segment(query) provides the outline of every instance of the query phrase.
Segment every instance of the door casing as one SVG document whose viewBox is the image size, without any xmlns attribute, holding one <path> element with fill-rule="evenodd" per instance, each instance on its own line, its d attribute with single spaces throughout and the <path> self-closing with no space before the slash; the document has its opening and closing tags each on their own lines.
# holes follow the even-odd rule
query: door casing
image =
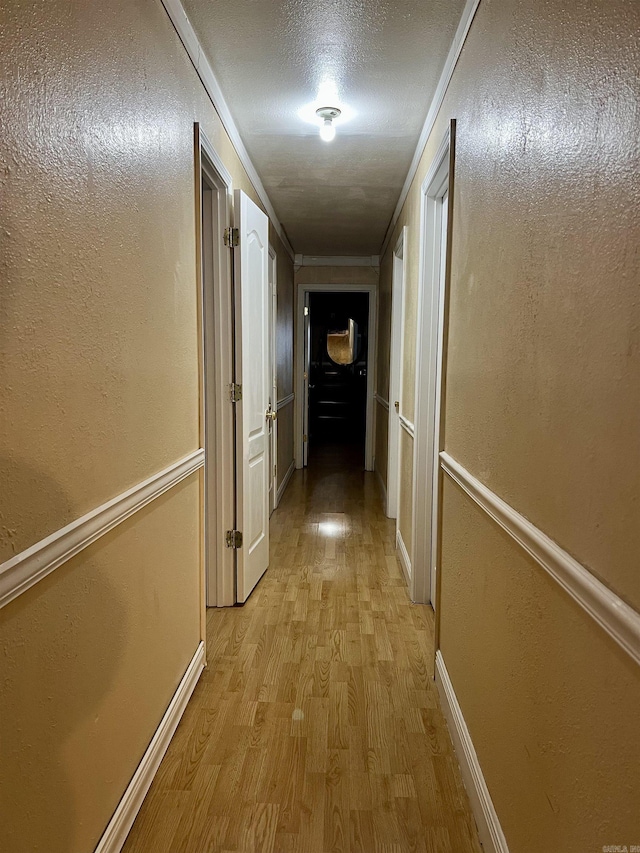
<svg viewBox="0 0 640 853">
<path fill-rule="evenodd" d="M 441 496 L 442 481 L 439 456 L 444 438 L 444 407 L 442 403 L 445 390 L 451 243 L 453 188 L 453 160 L 455 149 L 455 121 L 451 121 L 421 187 L 420 245 L 415 402 L 415 431 L 413 465 L 413 500 L 411 597 L 417 603 L 430 603 L 439 612 L 437 601 L 439 585 L 438 567 L 440 558 Z M 446 226 L 443 238 L 443 212 Z"/>
<path fill-rule="evenodd" d="M 393 254 L 392 285 L 392 302 L 389 387 L 388 456 L 385 514 L 390 518 L 398 519 L 400 463 L 400 425 L 399 414 L 403 412 L 402 399 L 404 348 L 406 248 L 408 227 L 403 226 Z"/>
<path fill-rule="evenodd" d="M 233 408 L 229 396 L 229 387 L 233 379 L 234 362 L 233 347 L 234 298 L 230 250 L 223 245 L 224 230 L 232 224 L 232 177 L 197 122 L 195 132 L 197 229 L 196 252 L 199 288 L 200 364 L 200 441 L 205 450 L 204 480 L 202 485 L 203 573 L 203 601 L 208 606 L 229 606 L 235 604 L 235 566 L 234 551 L 225 546 L 225 531 L 235 527 L 235 429 Z M 203 256 L 210 252 L 210 268 Z M 208 184 L 208 191 L 202 192 L 203 180 Z M 203 230 L 203 217 L 208 226 Z"/>
<path fill-rule="evenodd" d="M 269 309 L 270 315 L 269 319 L 270 339 L 270 364 L 271 378 L 270 397 L 269 401 L 271 408 L 278 413 L 277 360 L 277 259 L 275 251 L 269 244 L 269 280 L 270 294 Z M 278 423 L 277 418 L 271 424 L 270 457 L 270 515 L 278 506 L 277 474 L 278 444 Z"/>
<path fill-rule="evenodd" d="M 304 308 L 308 303 L 307 294 L 318 292 L 362 292 L 369 294 L 366 413 L 365 470 L 374 471 L 374 399 L 377 341 L 377 301 L 378 293 L 376 285 L 344 284 L 307 284 L 299 283 L 297 290 L 297 308 L 295 362 L 294 368 L 296 381 L 295 412 L 295 460 L 296 468 L 302 468 L 306 463 L 306 456 L 303 438 L 305 431 L 305 406 L 308 400 L 308 381 L 304 377 L 305 367 L 305 321 Z"/>
</svg>

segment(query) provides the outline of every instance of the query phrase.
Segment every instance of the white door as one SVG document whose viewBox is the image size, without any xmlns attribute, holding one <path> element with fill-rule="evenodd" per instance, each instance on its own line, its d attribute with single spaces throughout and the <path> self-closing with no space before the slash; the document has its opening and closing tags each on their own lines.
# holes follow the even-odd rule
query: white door
<svg viewBox="0 0 640 853">
<path fill-rule="evenodd" d="M 269 564 L 269 416 L 270 374 L 269 341 L 268 218 L 242 191 L 235 190 L 236 221 L 239 231 L 239 244 L 234 253 L 236 316 L 236 382 L 242 386 L 242 398 L 236 405 L 236 472 L 237 528 L 242 534 L 242 544 L 237 553 L 237 602 L 245 602 Z"/>
<path fill-rule="evenodd" d="M 303 369 L 304 385 L 303 414 L 303 467 L 308 466 L 309 428 L 309 380 L 311 349 L 310 318 L 310 296 L 309 292 L 305 292 L 304 297 L 304 360 Z"/>
</svg>

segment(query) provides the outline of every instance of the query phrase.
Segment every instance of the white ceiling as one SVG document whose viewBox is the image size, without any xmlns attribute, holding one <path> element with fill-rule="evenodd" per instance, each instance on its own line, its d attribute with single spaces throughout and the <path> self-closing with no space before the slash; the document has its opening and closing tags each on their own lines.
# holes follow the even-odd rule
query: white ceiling
<svg viewBox="0 0 640 853">
<path fill-rule="evenodd" d="M 249 154 L 296 253 L 309 255 L 377 255 L 409 168 L 428 109 L 464 7 L 462 0 L 237 0 L 181 0 L 215 75 Z M 331 144 L 320 140 L 317 126 L 304 119 L 308 113 L 313 118 L 315 106 L 341 106 L 346 119 L 336 121 L 337 135 Z"/>
</svg>

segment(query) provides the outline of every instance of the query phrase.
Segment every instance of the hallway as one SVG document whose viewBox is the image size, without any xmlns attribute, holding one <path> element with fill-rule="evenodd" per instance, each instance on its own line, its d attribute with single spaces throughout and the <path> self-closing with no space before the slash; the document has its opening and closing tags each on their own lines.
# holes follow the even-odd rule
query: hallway
<svg viewBox="0 0 640 853">
<path fill-rule="evenodd" d="M 479 853 L 480 846 L 433 683 L 433 613 L 429 607 L 411 605 L 393 545 L 394 524 L 384 516 L 376 480 L 336 448 L 319 449 L 307 471 L 297 471 L 271 523 L 271 566 L 245 607 L 208 610 L 208 663 L 124 847 L 124 853 L 210 853 L 228 851 L 267 853 L 354 851 L 365 853 Z"/>
</svg>

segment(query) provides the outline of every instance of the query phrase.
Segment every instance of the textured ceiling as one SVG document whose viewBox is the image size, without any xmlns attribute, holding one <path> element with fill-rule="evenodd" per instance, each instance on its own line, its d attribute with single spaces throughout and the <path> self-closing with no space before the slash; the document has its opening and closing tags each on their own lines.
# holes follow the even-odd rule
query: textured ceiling
<svg viewBox="0 0 640 853">
<path fill-rule="evenodd" d="M 414 150 L 464 5 L 464 0 L 238 0 L 232 4 L 215 0 L 181 0 L 214 71 L 245 144 L 296 253 L 312 255 L 370 255 L 378 253 L 413 156 Z M 343 108 L 346 119 L 337 125 L 336 139 L 328 144 L 319 139 L 318 128 L 299 115 L 306 105 L 309 114 L 326 100 Z"/>
</svg>

